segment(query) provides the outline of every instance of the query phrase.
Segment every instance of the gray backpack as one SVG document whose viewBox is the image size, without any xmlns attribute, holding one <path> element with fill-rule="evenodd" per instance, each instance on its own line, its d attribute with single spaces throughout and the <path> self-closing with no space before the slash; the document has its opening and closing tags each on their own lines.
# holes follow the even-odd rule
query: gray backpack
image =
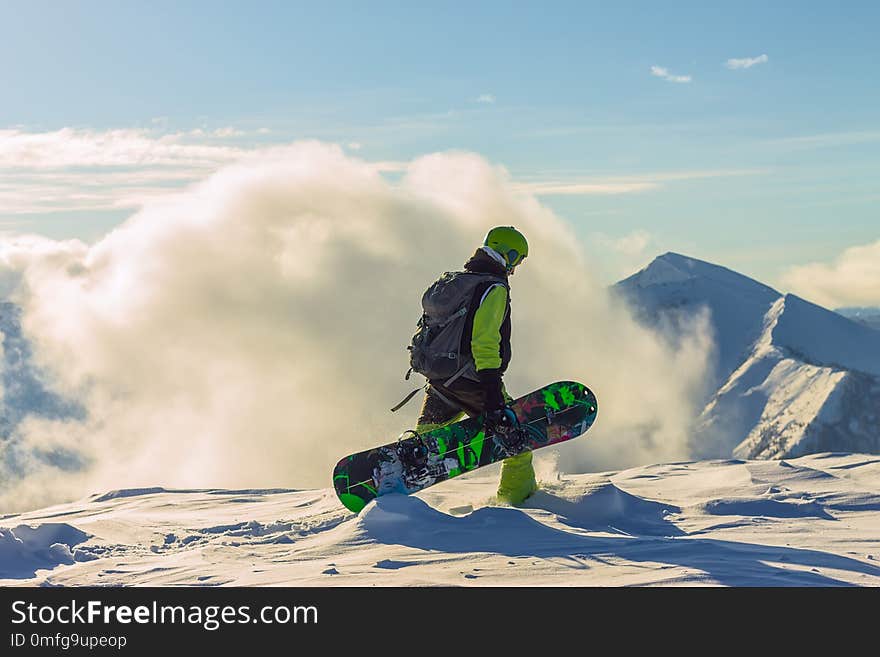
<svg viewBox="0 0 880 657">
<path fill-rule="evenodd" d="M 413 370 L 431 381 L 442 381 L 447 386 L 473 368 L 473 359 L 468 352 L 462 353 L 461 346 L 467 315 L 476 289 L 481 283 L 491 282 L 507 285 L 506 280 L 493 274 L 460 271 L 445 273 L 424 292 L 422 299 L 423 313 L 417 324 L 417 330 L 407 348 L 410 352 L 410 370 L 406 375 L 407 380 Z M 392 411 L 397 410 L 416 393 L 417 389 Z"/>
</svg>

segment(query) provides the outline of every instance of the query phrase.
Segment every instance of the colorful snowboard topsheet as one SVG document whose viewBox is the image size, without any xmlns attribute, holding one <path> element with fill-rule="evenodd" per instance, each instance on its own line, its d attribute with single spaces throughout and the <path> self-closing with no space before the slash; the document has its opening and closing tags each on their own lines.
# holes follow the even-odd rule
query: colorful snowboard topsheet
<svg viewBox="0 0 880 657">
<path fill-rule="evenodd" d="M 570 440 L 586 432 L 596 419 L 597 402 L 594 394 L 583 384 L 561 380 L 519 398 L 509 404 L 519 420 L 520 429 L 508 435 L 488 433 L 480 418 L 468 418 L 444 427 L 420 434 L 405 432 L 397 441 L 348 456 L 339 461 L 333 472 L 334 487 L 342 503 L 351 511 L 358 512 L 372 499 L 387 493 L 410 494 L 459 475 L 524 452 Z"/>
</svg>

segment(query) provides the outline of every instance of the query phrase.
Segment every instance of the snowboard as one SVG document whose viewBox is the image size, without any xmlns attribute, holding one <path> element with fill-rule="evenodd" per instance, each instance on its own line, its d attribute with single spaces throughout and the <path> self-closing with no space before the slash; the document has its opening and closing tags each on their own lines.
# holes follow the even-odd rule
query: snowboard
<svg viewBox="0 0 880 657">
<path fill-rule="evenodd" d="M 517 454 L 570 440 L 586 432 L 597 416 L 597 401 L 595 395 L 583 384 L 570 381 L 552 383 L 512 401 L 509 405 L 519 419 L 519 428 L 507 434 L 494 433 L 485 427 L 481 417 L 464 419 L 450 425 L 419 434 L 412 431 L 404 432 L 396 441 L 348 456 L 339 461 L 333 472 L 334 487 L 342 504 L 356 514 L 372 499 L 388 493 L 410 494 Z"/>
</svg>

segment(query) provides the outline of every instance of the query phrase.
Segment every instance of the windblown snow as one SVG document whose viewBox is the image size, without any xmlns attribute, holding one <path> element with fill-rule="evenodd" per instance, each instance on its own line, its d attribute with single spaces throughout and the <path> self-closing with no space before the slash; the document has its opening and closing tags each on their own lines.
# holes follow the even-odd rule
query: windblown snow
<svg viewBox="0 0 880 657">
<path fill-rule="evenodd" d="M 240 585 L 347 586 L 430 585 L 645 585 L 799 586 L 880 585 L 880 456 L 822 453 L 787 461 L 719 460 L 660 464 L 613 472 L 563 476 L 548 482 L 521 509 L 491 505 L 498 472 L 473 473 L 412 496 L 388 495 L 370 503 L 358 516 L 342 508 L 332 490 L 166 490 L 155 488 L 109 492 L 73 503 L 2 518 L 0 528 L 0 585 Z"/>
<path fill-rule="evenodd" d="M 182 490 L 153 487 L 103 492 L 77 502 L 0 517 L 0 585 L 291 585 L 295 586 L 454 585 L 717 585 L 729 586 L 880 585 L 880 331 L 716 265 L 668 252 L 612 289 L 625 299 L 639 319 L 675 344 L 696 313 L 708 315 L 716 346 L 714 373 L 690 440 L 692 460 L 586 474 L 554 474 L 522 508 L 496 506 L 492 499 L 499 471 L 495 465 L 409 496 L 389 495 L 370 503 L 358 516 L 346 511 L 331 489 Z M 15 426 L 27 413 L 67 418 L 81 412 L 46 391 L 18 327 L 14 307 L 6 305 L 0 327 L 5 334 L 4 426 Z M 63 465 L 68 455 L 52 454 Z M 551 454 L 537 454 L 538 465 Z"/>
</svg>

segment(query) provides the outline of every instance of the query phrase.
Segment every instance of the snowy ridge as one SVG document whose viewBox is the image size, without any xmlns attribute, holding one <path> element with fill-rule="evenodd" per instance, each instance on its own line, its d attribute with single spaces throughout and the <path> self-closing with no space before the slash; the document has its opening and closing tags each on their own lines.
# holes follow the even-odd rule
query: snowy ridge
<svg viewBox="0 0 880 657">
<path fill-rule="evenodd" d="M 810 362 L 862 372 L 875 376 L 880 376 L 880 333 L 793 295 L 786 295 L 782 301 L 784 310 L 779 316 L 773 329 L 773 343 L 801 356 Z"/>
<path fill-rule="evenodd" d="M 730 586 L 880 585 L 880 456 L 826 453 L 785 461 L 714 460 L 650 465 L 617 472 L 562 476 L 547 483 L 522 509 L 491 505 L 497 474 L 474 473 L 411 496 L 387 495 L 372 502 L 357 516 L 344 509 L 331 489 L 290 491 L 188 491 L 139 489 L 128 494 L 104 495 L 0 519 L 0 585 L 402 586 L 447 585 L 719 585 Z"/>
<path fill-rule="evenodd" d="M 694 441 L 698 454 L 729 454 L 742 458 L 780 458 L 830 450 L 880 452 L 880 386 L 873 376 L 874 356 L 880 356 L 880 335 L 790 294 L 773 303 L 765 318 L 764 328 L 750 355 L 731 376 L 705 408 Z"/>
<path fill-rule="evenodd" d="M 824 451 L 880 452 L 880 332 L 790 294 L 783 296 L 766 286 L 723 268 L 674 254 L 664 254 L 640 272 L 614 287 L 625 295 L 641 320 L 663 332 L 672 324 L 663 320 L 664 313 L 695 313 L 701 308 L 709 308 L 721 362 L 716 391 L 707 401 L 691 439 L 692 454 L 698 458 L 783 458 Z M 671 266 L 688 276 L 668 275 Z"/>
<path fill-rule="evenodd" d="M 640 321 L 658 330 L 675 335 L 683 319 L 691 318 L 704 307 L 711 312 L 716 348 L 714 386 L 722 384 L 742 361 L 761 332 L 765 315 L 770 307 L 781 295 L 776 290 L 726 268 L 674 253 L 665 253 L 642 270 L 612 286 L 612 291 L 627 301 Z"/>
</svg>

